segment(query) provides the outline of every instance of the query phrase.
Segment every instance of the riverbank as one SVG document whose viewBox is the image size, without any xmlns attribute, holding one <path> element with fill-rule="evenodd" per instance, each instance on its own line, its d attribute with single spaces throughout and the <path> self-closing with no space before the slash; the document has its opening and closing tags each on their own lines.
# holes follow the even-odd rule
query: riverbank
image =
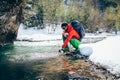
<svg viewBox="0 0 120 80">
<path fill-rule="evenodd" d="M 44 70 L 44 75 L 39 74 L 37 77 L 37 78 L 41 78 L 41 76 L 46 79 L 49 80 L 54 80 L 49 78 L 51 78 L 51 77 L 55 79 L 56 80 L 64 80 L 75 79 L 90 80 L 119 80 L 116 76 L 112 74 L 103 67 L 99 65 L 94 64 L 94 63 L 89 60 L 80 59 L 72 60 L 71 61 L 71 57 L 63 56 L 59 56 L 59 57 L 51 59 L 48 60 L 50 61 L 46 61 L 45 68 L 48 70 Z M 39 66 L 35 66 L 34 68 L 35 70 L 39 71 L 40 67 L 40 64 Z M 62 75 L 63 77 L 60 76 Z M 58 73 L 60 74 L 57 74 Z"/>
<path fill-rule="evenodd" d="M 101 65 L 97 65 L 92 62 L 93 61 L 81 59 L 79 58 L 75 58 L 71 56 L 69 56 L 61 55 L 50 58 L 38 59 L 30 60 L 26 61 L 22 60 L 16 61 L 11 61 L 9 58 L 11 57 L 4 55 L 6 54 L 1 54 L 0 57 L 0 77 L 1 75 L 0 80 L 33 80 L 37 80 L 41 79 L 46 80 L 68 80 L 72 78 L 77 78 L 77 79 L 81 78 L 83 80 L 120 80 L 116 76 L 112 74 L 103 67 Z M 5 51 L 10 50 L 14 47 L 12 45 L 8 50 L 8 46 L 5 50 Z M 57 54 L 59 53 L 55 53 L 53 54 Z"/>
<path fill-rule="evenodd" d="M 54 41 L 52 42 L 51 41 L 45 42 L 47 41 L 40 43 L 42 42 L 30 42 L 22 41 L 18 41 L 13 43 L 15 44 L 13 45 L 7 45 L 0 50 L 0 72 L 1 70 L 0 76 L 0 80 L 22 80 L 37 80 L 41 79 L 46 80 L 68 80 L 72 78 L 79 78 L 87 80 L 118 80 L 120 79 L 119 75 L 117 76 L 113 74 L 104 66 L 100 64 L 93 63 L 91 60 L 92 59 L 86 60 L 78 58 L 75 58 L 71 56 L 60 55 L 57 51 L 59 50 L 60 46 L 58 46 L 60 42 L 59 41 L 54 44 L 53 45 Z M 104 51 L 104 53 L 105 53 L 107 54 L 108 53 Z M 94 47 L 97 48 L 96 46 Z M 101 49 L 100 47 L 99 49 Z M 95 50 L 97 49 L 93 49 Z M 99 51 L 98 49 L 97 51 Z M 99 58 L 98 56 L 97 58 Z M 108 40 L 107 41 L 108 43 Z M 51 45 L 52 44 L 52 47 Z M 90 44 L 89 45 L 90 47 Z"/>
</svg>

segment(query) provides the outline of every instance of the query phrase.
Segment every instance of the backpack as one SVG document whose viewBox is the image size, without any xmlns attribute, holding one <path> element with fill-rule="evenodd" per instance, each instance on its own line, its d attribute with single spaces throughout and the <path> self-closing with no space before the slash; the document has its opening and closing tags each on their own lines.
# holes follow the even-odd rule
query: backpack
<svg viewBox="0 0 120 80">
<path fill-rule="evenodd" d="M 85 35 L 85 31 L 83 26 L 80 22 L 76 20 L 72 20 L 71 23 L 71 24 L 73 27 L 78 33 L 80 37 L 80 42 L 82 40 Z"/>
</svg>

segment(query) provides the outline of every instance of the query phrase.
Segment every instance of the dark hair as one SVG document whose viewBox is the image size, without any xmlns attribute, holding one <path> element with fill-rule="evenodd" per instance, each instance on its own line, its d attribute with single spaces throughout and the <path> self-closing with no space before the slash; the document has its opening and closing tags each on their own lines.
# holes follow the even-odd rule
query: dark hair
<svg viewBox="0 0 120 80">
<path fill-rule="evenodd" d="M 61 24 L 61 27 L 65 27 L 63 26 L 67 27 L 68 25 L 69 24 L 65 22 Z"/>
</svg>

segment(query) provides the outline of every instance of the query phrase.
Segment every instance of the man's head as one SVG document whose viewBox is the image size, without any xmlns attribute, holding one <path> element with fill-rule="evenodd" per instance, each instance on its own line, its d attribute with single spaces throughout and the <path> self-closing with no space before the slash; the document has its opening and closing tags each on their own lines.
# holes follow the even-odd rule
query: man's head
<svg viewBox="0 0 120 80">
<path fill-rule="evenodd" d="M 69 24 L 65 22 L 61 24 L 61 28 L 64 30 L 66 30 L 68 25 Z"/>
</svg>

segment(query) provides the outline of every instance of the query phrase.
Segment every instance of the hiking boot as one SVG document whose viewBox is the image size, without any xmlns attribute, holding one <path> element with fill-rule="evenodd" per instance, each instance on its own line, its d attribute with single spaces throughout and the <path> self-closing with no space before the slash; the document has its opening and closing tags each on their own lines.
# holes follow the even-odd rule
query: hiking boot
<svg viewBox="0 0 120 80">
<path fill-rule="evenodd" d="M 59 52 L 62 53 L 67 53 L 71 51 L 67 50 L 64 48 L 65 49 L 60 49 Z"/>
<path fill-rule="evenodd" d="M 66 52 L 70 52 L 69 49 L 70 48 L 64 48 L 63 51 Z"/>
<path fill-rule="evenodd" d="M 72 52 L 75 54 L 80 54 L 80 50 L 78 49 L 77 49 Z"/>
</svg>

